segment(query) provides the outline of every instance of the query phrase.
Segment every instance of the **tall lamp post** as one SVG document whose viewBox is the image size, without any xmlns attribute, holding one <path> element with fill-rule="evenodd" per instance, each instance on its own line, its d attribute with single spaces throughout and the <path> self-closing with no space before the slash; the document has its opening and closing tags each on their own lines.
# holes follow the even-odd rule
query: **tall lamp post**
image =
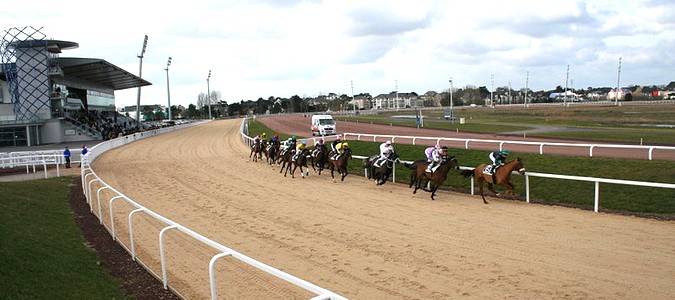
<svg viewBox="0 0 675 300">
<path fill-rule="evenodd" d="M 140 118 L 141 114 L 140 110 L 141 88 L 139 85 L 138 90 L 137 96 L 136 115 L 137 127 L 140 131 L 141 127 L 141 122 Z M 139 68 L 139 78 L 142 78 L 142 63 L 145 51 L 147 46 L 148 37 L 149 36 L 145 35 L 143 44 L 141 54 L 136 56 L 140 59 Z"/>
<path fill-rule="evenodd" d="M 453 101 L 453 79 L 452 76 L 449 80 L 450 86 L 450 109 L 451 123 L 454 124 L 454 120 Z"/>
<path fill-rule="evenodd" d="M 171 122 L 172 119 L 172 114 L 170 98 L 169 76 L 169 67 L 171 63 L 172 59 L 171 57 L 168 57 L 167 65 L 165 69 L 166 70 L 167 82 L 167 89 L 168 109 L 168 117 Z"/>
<path fill-rule="evenodd" d="M 355 110 L 356 104 L 354 96 L 353 81 L 352 79 L 351 84 L 351 92 L 352 96 L 353 112 L 355 116 L 356 114 L 356 108 Z"/>
<path fill-rule="evenodd" d="M 210 69 L 208 74 L 207 81 L 207 96 L 209 115 L 209 120 L 213 119 L 212 118 L 211 109 L 210 92 L 210 83 L 211 71 Z"/>
</svg>

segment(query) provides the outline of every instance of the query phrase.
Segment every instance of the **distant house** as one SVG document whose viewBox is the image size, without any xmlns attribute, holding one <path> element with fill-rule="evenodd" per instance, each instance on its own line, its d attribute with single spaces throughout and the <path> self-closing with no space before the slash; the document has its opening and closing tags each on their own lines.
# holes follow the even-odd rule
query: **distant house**
<svg viewBox="0 0 675 300">
<path fill-rule="evenodd" d="M 399 93 L 394 91 L 388 94 L 381 94 L 373 98 L 373 108 L 392 109 L 397 109 L 402 108 L 411 107 L 414 100 L 418 99 L 418 94 L 414 92 L 408 93 Z"/>
<path fill-rule="evenodd" d="M 618 93 L 616 88 L 612 88 L 608 93 L 607 96 L 607 100 L 624 100 L 626 97 L 626 95 L 631 94 L 631 90 L 626 88 L 622 88 L 618 89 Z"/>
<path fill-rule="evenodd" d="M 349 102 L 349 105 L 355 105 L 357 109 L 361 110 L 366 109 L 370 109 L 371 107 L 371 101 L 370 97 L 362 95 L 356 95 L 353 100 Z"/>
</svg>

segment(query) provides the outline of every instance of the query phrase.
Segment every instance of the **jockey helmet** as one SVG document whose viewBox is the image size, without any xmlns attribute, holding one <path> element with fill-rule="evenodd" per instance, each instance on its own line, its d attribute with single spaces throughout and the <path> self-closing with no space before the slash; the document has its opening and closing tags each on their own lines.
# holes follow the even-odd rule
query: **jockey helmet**
<svg viewBox="0 0 675 300">
<path fill-rule="evenodd" d="M 292 136 L 291 139 L 292 141 L 296 141 L 297 140 L 296 136 Z"/>
<path fill-rule="evenodd" d="M 334 139 L 337 141 L 341 141 L 341 140 L 340 136 L 338 136 Z"/>
<path fill-rule="evenodd" d="M 288 141 L 291 142 L 292 140 L 292 138 L 288 138 L 287 142 Z"/>
<path fill-rule="evenodd" d="M 342 143 L 343 149 L 345 147 L 349 147 L 349 145 L 346 141 L 345 143 Z"/>
<path fill-rule="evenodd" d="M 387 145 L 391 145 L 392 144 L 391 141 L 389 141 L 389 140 L 384 143 Z"/>
<path fill-rule="evenodd" d="M 266 137 L 266 133 L 263 132 L 261 135 L 261 137 Z"/>
<path fill-rule="evenodd" d="M 275 134 L 274 137 L 277 138 L 278 138 L 278 134 Z"/>
<path fill-rule="evenodd" d="M 318 141 L 318 142 L 323 143 L 324 141 L 323 137 L 322 139 L 321 137 Z"/>
<path fill-rule="evenodd" d="M 436 149 L 440 149 L 441 148 L 440 144 L 437 144 L 433 147 Z M 447 150 L 447 147 L 446 148 Z"/>
<path fill-rule="evenodd" d="M 302 141 L 301 145 L 302 144 L 303 145 L 307 145 L 307 142 L 306 141 Z"/>
<path fill-rule="evenodd" d="M 506 150 L 502 150 L 501 153 L 502 155 L 507 156 L 510 154 L 510 151 L 505 149 Z"/>
</svg>

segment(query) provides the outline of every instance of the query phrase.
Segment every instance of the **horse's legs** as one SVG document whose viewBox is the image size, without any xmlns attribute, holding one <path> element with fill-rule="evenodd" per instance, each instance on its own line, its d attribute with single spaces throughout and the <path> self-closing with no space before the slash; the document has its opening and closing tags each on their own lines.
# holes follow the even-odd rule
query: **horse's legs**
<svg viewBox="0 0 675 300">
<path fill-rule="evenodd" d="M 347 175 L 347 171 L 346 168 L 341 168 L 342 178 L 341 176 L 341 181 L 344 181 L 344 179 Z"/>
<path fill-rule="evenodd" d="M 495 194 L 496 195 L 498 195 L 498 193 L 494 188 L 494 187 L 493 183 L 486 181 L 488 190 L 489 190 Z"/>
<path fill-rule="evenodd" d="M 431 185 L 432 186 L 431 191 L 431 200 L 435 200 L 434 196 L 435 196 L 436 191 L 437 191 L 441 184 L 436 184 L 432 182 Z"/>
<path fill-rule="evenodd" d="M 484 179 L 482 176 L 482 174 L 479 174 L 479 176 L 476 176 L 477 182 L 478 182 L 479 190 L 481 196 L 484 203 L 484 204 L 488 204 L 489 203 L 486 199 L 485 200 L 483 187 Z"/>
</svg>

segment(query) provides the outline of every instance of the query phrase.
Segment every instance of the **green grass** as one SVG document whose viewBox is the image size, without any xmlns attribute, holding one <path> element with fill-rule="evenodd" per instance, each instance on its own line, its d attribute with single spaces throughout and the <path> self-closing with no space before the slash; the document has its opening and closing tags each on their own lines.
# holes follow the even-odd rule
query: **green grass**
<svg viewBox="0 0 675 300">
<path fill-rule="evenodd" d="M 74 180 L 71 176 L 47 179 L 19 182 L 0 183 L 0 260 L 0 298 L 7 299 L 127 299 L 119 281 L 107 274 L 105 269 L 98 265 L 98 254 L 85 246 L 85 241 L 75 223 L 69 200 L 69 186 Z"/>
<path fill-rule="evenodd" d="M 519 156 L 524 159 L 525 167 L 532 172 L 650 182 L 672 183 L 675 176 L 675 161 L 657 161 L 591 157 L 556 156 L 525 153 L 512 153 L 513 157 Z M 675 189 L 653 188 L 600 183 L 600 206 L 602 210 L 609 211 L 642 214 L 655 214 L 663 218 L 675 218 Z M 594 183 L 590 182 L 532 177 L 530 181 L 530 198 L 532 202 L 566 205 L 592 209 L 594 204 Z M 487 157 L 489 151 L 455 148 L 450 148 L 450 154 L 456 156 L 461 166 L 474 167 L 489 161 Z M 423 150 L 427 146 L 418 146 L 402 144 L 395 144 L 396 150 L 403 160 L 411 161 L 424 158 Z M 355 155 L 369 156 L 379 153 L 378 143 L 349 140 L 349 144 Z M 462 192 L 469 192 L 470 184 L 469 179 L 459 176 L 456 171 L 452 171 L 444 184 L 447 188 Z M 266 131 L 268 135 L 276 133 L 259 122 L 250 120 L 249 125 L 252 135 Z M 396 166 L 396 182 L 409 182 L 410 170 L 401 165 Z M 510 178 L 516 187 L 515 191 L 524 198 L 525 192 L 524 176 L 515 175 Z M 364 175 L 361 160 L 351 160 L 349 167 L 350 173 Z"/>
<path fill-rule="evenodd" d="M 572 127 L 580 131 L 570 132 L 548 132 L 528 133 L 527 137 L 569 138 L 593 141 L 607 141 L 619 143 L 661 145 L 675 145 L 675 131 L 672 127 L 675 123 L 672 116 L 675 115 L 675 104 L 650 104 L 649 105 L 595 106 L 573 106 L 565 108 L 560 105 L 544 106 L 531 106 L 527 108 L 521 106 L 492 108 L 484 107 L 456 107 L 455 112 L 456 117 L 465 119 L 466 124 L 461 124 L 457 121 L 453 122 L 443 120 L 443 110 L 424 111 L 426 128 L 443 129 L 462 132 L 503 133 L 531 129 L 537 126 L 557 126 Z M 401 112 L 385 112 L 374 115 L 367 115 L 356 117 L 338 117 L 339 120 L 344 120 L 416 127 L 415 119 L 393 118 L 398 115 L 414 115 L 414 111 L 403 111 Z"/>
</svg>

